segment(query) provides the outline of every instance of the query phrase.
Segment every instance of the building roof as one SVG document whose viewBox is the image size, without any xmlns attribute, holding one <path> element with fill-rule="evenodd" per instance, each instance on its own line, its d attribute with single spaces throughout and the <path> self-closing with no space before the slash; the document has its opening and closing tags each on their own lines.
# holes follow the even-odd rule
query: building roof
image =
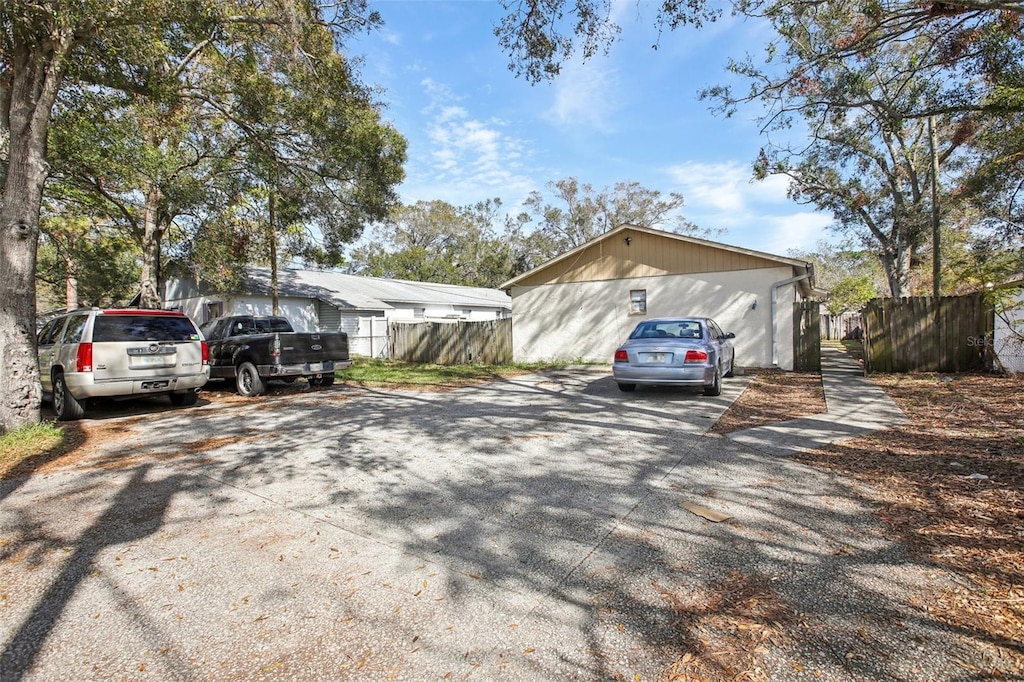
<svg viewBox="0 0 1024 682">
<path fill-rule="evenodd" d="M 537 279 L 537 275 L 548 269 L 554 269 L 561 264 L 578 259 L 583 253 L 595 245 L 621 237 L 629 242 L 631 235 L 649 235 L 671 240 L 682 245 L 690 245 L 704 249 L 708 249 L 746 257 L 773 264 L 793 267 L 796 275 L 811 274 L 808 279 L 813 280 L 813 266 L 806 261 L 795 259 L 679 234 L 634 225 L 624 224 L 544 263 L 539 266 L 500 285 L 501 289 L 508 290 L 512 287 Z M 813 281 L 805 283 L 806 289 L 813 289 Z"/>
<path fill-rule="evenodd" d="M 341 309 L 358 310 L 383 310 L 395 308 L 397 304 L 432 305 L 447 305 L 463 307 L 511 309 L 511 299 L 504 291 L 481 287 L 472 287 L 360 276 L 330 271 L 291 269 L 278 269 L 278 292 L 280 296 L 321 299 Z M 251 291 L 269 295 L 271 291 L 271 268 L 250 266 L 247 270 L 246 287 Z"/>
</svg>

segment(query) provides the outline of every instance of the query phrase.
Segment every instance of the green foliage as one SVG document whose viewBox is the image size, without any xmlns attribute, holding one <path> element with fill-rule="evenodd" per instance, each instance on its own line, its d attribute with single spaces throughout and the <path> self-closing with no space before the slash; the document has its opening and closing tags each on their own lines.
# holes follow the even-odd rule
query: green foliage
<svg viewBox="0 0 1024 682">
<path fill-rule="evenodd" d="M 816 286 L 831 292 L 826 305 L 834 315 L 859 310 L 868 300 L 888 294 L 886 280 L 877 255 L 859 245 L 851 238 L 837 244 L 819 242 L 812 252 L 790 252 L 791 257 L 802 259 L 813 264 Z"/>
<path fill-rule="evenodd" d="M 158 291 L 157 275 L 166 270 L 164 258 L 215 286 L 232 284 L 247 262 L 270 262 L 280 241 L 285 257 L 301 256 L 312 262 L 338 264 L 343 246 L 358 236 L 364 224 L 383 218 L 396 200 L 394 188 L 404 175 L 405 139 L 382 121 L 372 92 L 360 83 L 351 63 L 337 51 L 335 40 L 380 22 L 360 1 L 337 6 L 294 0 L 276 4 L 207 2 L 169 3 L 140 30 L 159 30 L 161 17 L 183 22 L 166 28 L 165 40 L 129 40 L 122 58 L 135 68 L 101 80 L 83 67 L 59 94 L 50 131 L 51 162 L 57 181 L 50 186 L 62 200 L 73 201 L 79 212 L 100 217 L 135 240 L 144 260 L 143 291 Z"/>
<path fill-rule="evenodd" d="M 70 301 L 71 307 L 107 307 L 127 304 L 138 291 L 139 265 L 139 253 L 137 247 L 120 232 L 99 226 L 84 218 L 67 218 L 54 215 L 43 221 L 41 238 L 37 259 L 37 295 L 46 308 L 65 308 L 68 279 L 76 281 L 77 301 Z"/>
<path fill-rule="evenodd" d="M 856 275 L 841 278 L 831 289 L 827 304 L 829 311 L 838 315 L 861 310 L 869 301 L 877 296 L 874 283 L 869 275 Z"/>
<path fill-rule="evenodd" d="M 793 146 L 780 143 L 765 146 L 754 165 L 754 177 L 762 179 L 775 173 L 790 178 L 790 198 L 833 214 L 837 231 L 854 236 L 880 258 L 893 297 L 912 293 L 914 267 L 926 258 L 925 247 L 930 241 L 932 217 L 931 183 L 933 172 L 929 122 L 915 114 L 937 96 L 934 82 L 906 65 L 938 48 L 922 39 L 826 62 L 816 61 L 815 54 L 832 49 L 858 11 L 854 7 L 820 4 L 804 14 L 779 13 L 771 17 L 778 34 L 785 70 L 781 77 L 767 65 L 756 65 L 752 59 L 730 65 L 733 72 L 751 81 L 754 92 L 749 98 L 732 98 L 726 89 L 705 92 L 725 109 L 742 100 L 758 99 L 767 113 L 761 119 L 766 130 L 783 131 L 801 122 L 809 133 L 810 141 Z M 970 124 L 955 117 L 935 118 L 936 158 L 940 167 L 939 210 L 946 222 L 960 207 L 963 196 L 952 183 L 968 166 L 965 144 L 971 136 Z"/>
<path fill-rule="evenodd" d="M 380 277 L 484 287 L 495 287 L 529 268 L 528 241 L 523 239 L 518 221 L 506 219 L 500 232 L 495 226 L 499 224 L 500 200 L 494 199 L 459 208 L 442 201 L 421 202 L 411 205 L 397 207 L 386 222 L 374 225 L 370 242 L 353 251 L 350 257 L 350 269 L 357 274 Z"/>
<path fill-rule="evenodd" d="M 457 365 L 447 366 L 428 364 L 419 364 L 388 360 L 361 358 L 355 358 L 351 367 L 336 374 L 345 382 L 362 385 L 416 385 L 420 386 L 439 385 L 464 385 L 498 380 L 531 372 L 563 368 L 564 364 L 542 363 L 518 363 L 507 365 Z"/>
<path fill-rule="evenodd" d="M 620 34 L 621 28 L 610 19 L 612 4 L 609 0 L 575 0 L 571 3 L 564 0 L 501 0 L 502 6 L 508 13 L 494 30 L 501 46 L 510 56 L 509 68 L 518 76 L 523 76 L 533 84 L 559 75 L 563 62 L 579 54 L 585 61 L 599 53 L 604 53 Z M 704 0 L 664 0 L 658 3 L 654 21 L 660 30 L 677 28 L 684 25 L 701 26 L 704 22 L 713 21 L 720 15 L 720 10 L 708 7 Z"/>
<path fill-rule="evenodd" d="M 557 256 L 623 224 L 629 224 L 666 230 L 684 234 L 711 233 L 702 230 L 685 219 L 680 212 L 684 202 L 682 194 L 673 192 L 664 197 L 660 191 L 648 189 L 633 181 L 619 182 L 613 187 L 597 191 L 590 185 L 571 177 L 548 183 L 546 187 L 551 196 L 550 200 L 537 190 L 530 194 L 525 204 L 537 222 L 533 246 L 541 261 Z"/>
<path fill-rule="evenodd" d="M 10 473 L 19 471 L 21 467 L 57 451 L 64 442 L 64 431 L 51 422 L 41 422 L 33 425 L 0 432 L 0 479 L 6 478 Z"/>
</svg>

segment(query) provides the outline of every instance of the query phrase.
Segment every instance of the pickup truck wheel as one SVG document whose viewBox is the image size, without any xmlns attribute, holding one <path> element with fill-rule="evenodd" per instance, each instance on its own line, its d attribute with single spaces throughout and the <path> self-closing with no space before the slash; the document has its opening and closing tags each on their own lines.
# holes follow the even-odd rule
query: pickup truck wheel
<svg viewBox="0 0 1024 682">
<path fill-rule="evenodd" d="M 84 414 L 84 408 L 81 402 L 76 399 L 70 392 L 67 386 L 63 373 L 59 372 L 54 375 L 52 380 L 53 396 L 53 404 L 58 420 L 63 421 L 70 421 L 80 419 Z"/>
<path fill-rule="evenodd" d="M 243 362 L 237 369 L 236 389 L 239 395 L 248 397 L 261 395 L 265 391 L 265 386 L 255 366 L 249 362 Z"/>
<path fill-rule="evenodd" d="M 323 387 L 329 387 L 333 385 L 335 381 L 335 376 L 332 374 L 324 374 L 319 381 L 319 385 Z"/>
<path fill-rule="evenodd" d="M 173 393 L 169 394 L 169 398 L 172 405 L 177 406 L 191 406 L 196 404 L 198 399 L 198 393 L 194 391 L 190 391 L 185 393 Z"/>
</svg>

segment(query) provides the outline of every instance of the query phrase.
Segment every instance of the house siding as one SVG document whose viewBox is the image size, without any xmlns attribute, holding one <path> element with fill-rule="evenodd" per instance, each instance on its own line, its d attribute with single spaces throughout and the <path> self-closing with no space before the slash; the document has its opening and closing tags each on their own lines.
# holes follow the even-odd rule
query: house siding
<svg viewBox="0 0 1024 682">
<path fill-rule="evenodd" d="M 1024 372 L 1024 343 L 1021 338 L 1024 333 L 1024 284 L 1018 284 L 1016 288 L 1008 287 L 1010 293 L 996 314 L 993 338 L 993 350 L 998 361 L 998 366 L 1007 372 L 1016 373 Z"/>
<path fill-rule="evenodd" d="M 738 366 L 772 367 L 772 326 L 771 286 L 794 275 L 792 266 L 775 266 L 725 271 L 533 285 L 513 286 L 513 355 L 518 362 L 578 360 L 588 362 L 610 363 L 615 349 L 641 320 L 650 317 L 682 315 L 707 316 L 714 318 L 724 330 L 734 332 Z M 777 292 L 776 341 L 779 367 L 790 370 L 793 366 L 792 327 L 792 305 L 798 295 L 795 285 L 786 285 Z M 647 291 L 647 314 L 630 314 L 630 291 L 639 289 Z"/>
<path fill-rule="evenodd" d="M 777 262 L 751 254 L 704 244 L 679 241 L 678 236 L 653 234 L 643 231 L 625 230 L 612 237 L 597 241 L 564 259 L 552 263 L 548 266 L 518 281 L 518 285 L 529 286 L 638 278 L 668 275 L 679 275 L 729 271 L 757 270 L 777 266 Z"/>
</svg>

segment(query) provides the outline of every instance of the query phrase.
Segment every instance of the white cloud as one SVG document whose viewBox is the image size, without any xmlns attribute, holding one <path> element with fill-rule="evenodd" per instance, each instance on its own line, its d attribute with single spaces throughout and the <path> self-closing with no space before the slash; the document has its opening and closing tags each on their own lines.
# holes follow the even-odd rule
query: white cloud
<svg viewBox="0 0 1024 682">
<path fill-rule="evenodd" d="M 782 204 L 790 202 L 787 196 L 788 178 L 781 175 L 773 175 L 761 181 L 753 180 L 751 166 L 735 161 L 717 163 L 701 163 L 689 162 L 669 167 L 666 172 L 682 194 L 690 206 L 707 206 L 723 211 L 746 211 L 750 203 L 765 204 Z"/>
<path fill-rule="evenodd" d="M 790 251 L 812 251 L 819 241 L 829 241 L 830 234 L 827 229 L 834 222 L 831 216 L 811 211 L 800 211 L 789 215 L 768 216 L 764 218 L 760 245 L 754 248 L 780 255 L 788 255 Z"/>
<path fill-rule="evenodd" d="M 534 185 L 522 165 L 522 159 L 528 155 L 522 142 L 506 134 L 507 124 L 499 118 L 479 119 L 474 117 L 466 100 L 445 84 L 428 78 L 421 81 L 421 85 L 430 102 L 421 111 L 428 118 L 421 136 L 411 136 L 410 145 L 422 144 L 426 149 L 409 157 L 420 161 L 407 166 L 409 177 L 401 190 L 405 201 L 441 199 L 457 205 L 463 205 L 498 196 L 505 199 L 518 193 L 525 196 Z"/>
<path fill-rule="evenodd" d="M 610 118 L 621 106 L 615 92 L 618 90 L 615 72 L 602 68 L 599 61 L 595 59 L 585 63 L 574 61 L 566 64 L 554 84 L 554 103 L 544 114 L 544 118 L 560 126 L 582 127 L 605 133 L 612 132 L 614 127 Z"/>
<path fill-rule="evenodd" d="M 785 256 L 791 249 L 810 250 L 819 241 L 828 237 L 827 228 L 833 221 L 831 216 L 802 208 L 787 198 L 788 178 L 775 174 L 762 181 L 751 181 L 751 170 L 749 165 L 734 161 L 717 163 L 699 163 L 689 162 L 669 167 L 666 171 L 676 189 L 684 195 L 684 213 L 688 219 L 703 227 L 728 230 L 721 241 L 735 245 Z"/>
</svg>

